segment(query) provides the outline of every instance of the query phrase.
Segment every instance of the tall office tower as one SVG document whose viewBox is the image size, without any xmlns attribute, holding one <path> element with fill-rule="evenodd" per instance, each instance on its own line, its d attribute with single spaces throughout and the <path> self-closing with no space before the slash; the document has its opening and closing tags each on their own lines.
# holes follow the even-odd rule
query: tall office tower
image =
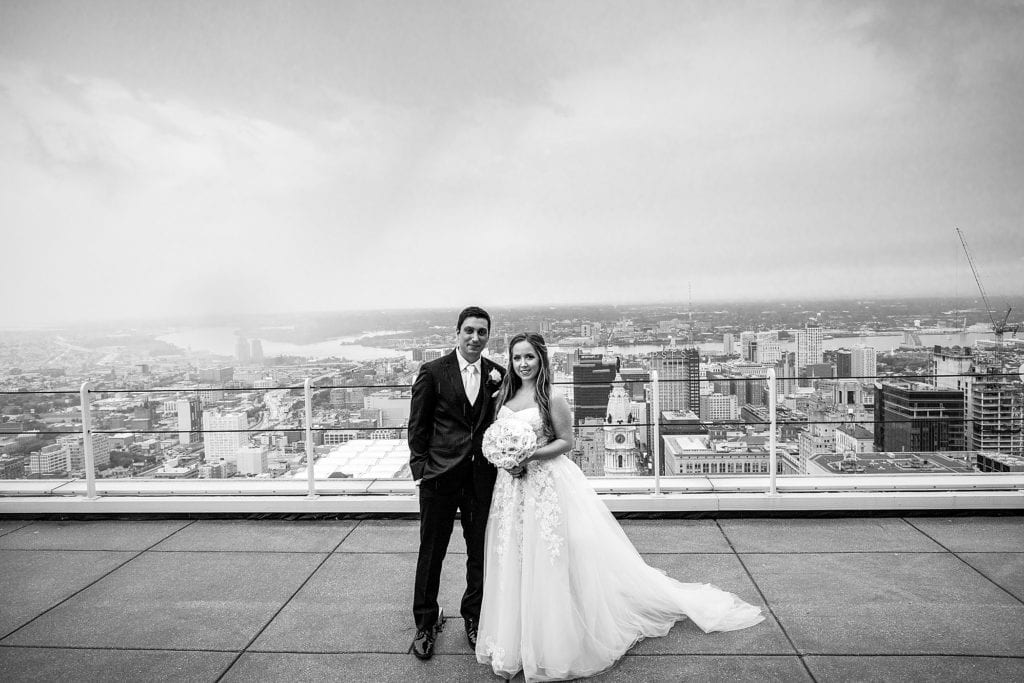
<svg viewBox="0 0 1024 683">
<path fill-rule="evenodd" d="M 540 321 L 539 326 L 540 335 L 545 336 L 547 342 L 550 343 L 550 340 L 546 338 L 551 334 L 552 328 L 552 321 L 544 319 Z"/>
<path fill-rule="evenodd" d="M 237 466 L 237 454 L 239 449 L 248 445 L 248 434 L 243 431 L 226 431 L 222 432 L 214 430 L 245 430 L 248 426 L 248 420 L 245 412 L 235 412 L 203 411 L 202 422 L 204 430 L 204 454 L 206 463 L 216 463 L 222 459 Z"/>
<path fill-rule="evenodd" d="M 607 400 L 604 434 L 605 448 L 605 473 L 609 475 L 627 475 L 636 474 L 639 456 L 637 428 L 632 414 L 630 397 L 624 386 L 621 376 L 616 376 Z"/>
<path fill-rule="evenodd" d="M 753 332 L 745 332 L 740 332 L 740 351 L 743 361 L 750 362 L 754 362 L 754 359 L 756 351 L 756 341 L 757 335 Z"/>
<path fill-rule="evenodd" d="M 964 448 L 964 427 L 965 407 L 964 396 L 959 390 L 936 387 L 922 382 L 897 380 L 876 381 L 875 416 L 875 450 L 891 452 L 912 451 L 958 451 Z"/>
<path fill-rule="evenodd" d="M 251 339 L 250 352 L 251 362 L 255 364 L 264 364 L 264 356 L 261 339 Z"/>
<path fill-rule="evenodd" d="M 979 376 L 974 379 L 969 392 L 969 414 L 971 418 L 969 433 L 969 450 L 996 452 L 1009 455 L 1024 455 L 1024 433 L 1022 433 L 1022 421 L 1024 413 L 1024 386 L 1019 381 L 1013 382 L 1004 377 Z"/>
<path fill-rule="evenodd" d="M 236 347 L 235 352 L 237 361 L 241 364 L 245 364 L 249 363 L 251 359 L 249 342 L 244 336 L 239 335 L 236 340 Z"/>
<path fill-rule="evenodd" d="M 797 330 L 797 369 L 799 370 L 809 365 L 818 364 L 822 363 L 823 357 L 823 336 L 821 327 L 815 324 L 805 324 L 805 330 Z"/>
<path fill-rule="evenodd" d="M 932 372 L 935 378 L 936 386 L 960 389 L 969 394 L 971 381 L 973 376 L 975 357 L 971 347 L 959 347 L 945 348 L 937 345 L 933 347 L 932 364 Z"/>
<path fill-rule="evenodd" d="M 190 443 L 202 441 L 202 419 L 203 413 L 200 398 L 196 396 L 191 396 L 187 398 L 179 399 L 175 402 L 179 437 L 179 443 L 183 445 L 189 445 Z"/>
<path fill-rule="evenodd" d="M 593 338 L 594 334 L 594 326 L 591 322 L 581 323 L 580 336 L 586 338 Z"/>
<path fill-rule="evenodd" d="M 574 415 L 574 423 L 579 426 L 587 419 L 605 420 L 609 393 L 618 370 L 618 360 L 614 358 L 605 359 L 602 354 L 590 354 L 578 349 L 572 356 L 573 393 L 575 406 Z"/>
<path fill-rule="evenodd" d="M 778 396 L 795 394 L 797 385 L 797 377 L 795 353 L 791 352 L 783 352 L 781 357 L 774 365 L 776 373 L 777 392 Z"/>
<path fill-rule="evenodd" d="M 735 341 L 733 333 L 725 333 L 723 336 L 723 354 L 728 355 L 732 355 L 734 352 Z"/>
<path fill-rule="evenodd" d="M 860 381 L 869 382 L 873 382 L 877 371 L 877 357 L 875 348 L 870 346 L 862 345 L 855 345 L 851 351 L 851 365 L 852 377 L 865 378 Z"/>
<path fill-rule="evenodd" d="M 70 471 L 79 471 L 85 468 L 84 437 L 81 433 L 58 437 L 56 443 L 68 449 L 68 462 L 67 466 Z M 106 467 L 110 461 L 110 453 L 113 449 L 109 435 L 93 433 L 91 438 L 93 449 L 93 455 L 95 467 L 100 468 Z"/>
<path fill-rule="evenodd" d="M 853 376 L 852 363 L 853 352 L 848 349 L 839 349 L 836 353 L 836 378 L 849 378 Z"/>
<path fill-rule="evenodd" d="M 778 331 L 772 331 L 770 332 L 761 332 L 757 333 L 756 344 L 756 349 L 754 352 L 754 362 L 766 364 L 774 364 L 781 358 L 783 352 L 778 337 Z"/>
<path fill-rule="evenodd" d="M 659 388 L 659 411 L 698 411 L 700 403 L 700 358 L 697 348 L 688 348 L 682 349 L 673 346 L 651 356 L 651 369 L 658 372 Z"/>
</svg>

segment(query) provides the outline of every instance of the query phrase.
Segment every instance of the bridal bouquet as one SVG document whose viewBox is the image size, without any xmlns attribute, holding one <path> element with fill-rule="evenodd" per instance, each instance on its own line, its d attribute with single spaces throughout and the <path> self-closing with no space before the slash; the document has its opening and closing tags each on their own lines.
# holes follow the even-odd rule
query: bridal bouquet
<svg viewBox="0 0 1024 683">
<path fill-rule="evenodd" d="M 485 432 L 482 444 L 482 451 L 485 458 L 491 463 L 500 468 L 510 469 L 519 464 L 533 453 L 537 446 L 536 436 L 532 427 L 525 421 L 509 417 L 497 419 Z"/>
</svg>

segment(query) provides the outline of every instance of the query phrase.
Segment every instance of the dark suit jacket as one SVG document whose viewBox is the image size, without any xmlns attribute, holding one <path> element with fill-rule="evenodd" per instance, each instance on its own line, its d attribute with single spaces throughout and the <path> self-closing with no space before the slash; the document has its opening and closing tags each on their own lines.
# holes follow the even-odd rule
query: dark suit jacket
<svg viewBox="0 0 1024 683">
<path fill-rule="evenodd" d="M 408 434 L 411 473 L 414 480 L 431 481 L 463 467 L 468 461 L 472 466 L 474 479 L 480 485 L 492 487 L 497 470 L 482 457 L 481 447 L 484 431 L 493 422 L 494 396 L 500 384 L 491 379 L 492 369 L 503 375 L 504 369 L 486 358 L 481 358 L 480 390 L 475 404 L 471 405 L 466 395 L 456 353 L 454 349 L 451 353 L 422 365 L 413 385 Z"/>
</svg>

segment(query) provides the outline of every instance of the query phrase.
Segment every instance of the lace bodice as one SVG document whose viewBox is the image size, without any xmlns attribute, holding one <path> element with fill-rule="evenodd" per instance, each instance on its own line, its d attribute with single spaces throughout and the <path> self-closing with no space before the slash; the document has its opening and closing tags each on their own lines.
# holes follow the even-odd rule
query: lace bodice
<svg viewBox="0 0 1024 683">
<path fill-rule="evenodd" d="M 502 406 L 499 412 L 499 417 L 512 417 L 528 423 L 534 431 L 537 438 L 538 447 L 548 443 L 549 440 L 544 433 L 544 429 L 543 420 L 538 406 L 535 405 L 518 411 L 510 409 L 506 406 Z"/>
</svg>

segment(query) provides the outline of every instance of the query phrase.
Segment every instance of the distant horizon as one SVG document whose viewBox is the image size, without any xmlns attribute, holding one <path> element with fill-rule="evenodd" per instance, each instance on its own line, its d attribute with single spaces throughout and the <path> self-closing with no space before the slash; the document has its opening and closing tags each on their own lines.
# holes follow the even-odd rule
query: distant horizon
<svg viewBox="0 0 1024 683">
<path fill-rule="evenodd" d="M 926 296 L 845 297 L 825 296 L 813 298 L 694 299 L 692 312 L 688 308 L 691 302 L 675 300 L 650 301 L 588 302 L 501 305 L 488 303 L 481 297 L 469 297 L 463 305 L 454 307 L 446 306 L 378 307 L 297 311 L 240 312 L 224 313 L 149 315 L 58 320 L 50 322 L 17 322 L 5 321 L 0 324 L 0 331 L 35 331 L 75 329 L 93 325 L 98 327 L 171 326 L 189 325 L 207 327 L 227 326 L 261 319 L 312 318 L 349 315 L 355 317 L 374 315 L 458 312 L 467 305 L 479 305 L 489 311 L 539 311 L 548 309 L 558 311 L 570 309 L 669 307 L 678 309 L 673 314 L 711 312 L 708 306 L 749 306 L 766 305 L 781 306 L 827 304 L 883 304 L 904 303 L 908 305 L 940 302 L 946 304 L 969 303 L 973 305 L 960 311 L 986 314 L 981 297 L 959 297 L 930 295 Z M 990 301 L 1001 302 L 996 310 L 997 320 L 1001 320 L 1009 304 L 1013 310 L 1008 321 L 1011 325 L 1024 319 L 1024 295 L 990 295 Z"/>
</svg>

